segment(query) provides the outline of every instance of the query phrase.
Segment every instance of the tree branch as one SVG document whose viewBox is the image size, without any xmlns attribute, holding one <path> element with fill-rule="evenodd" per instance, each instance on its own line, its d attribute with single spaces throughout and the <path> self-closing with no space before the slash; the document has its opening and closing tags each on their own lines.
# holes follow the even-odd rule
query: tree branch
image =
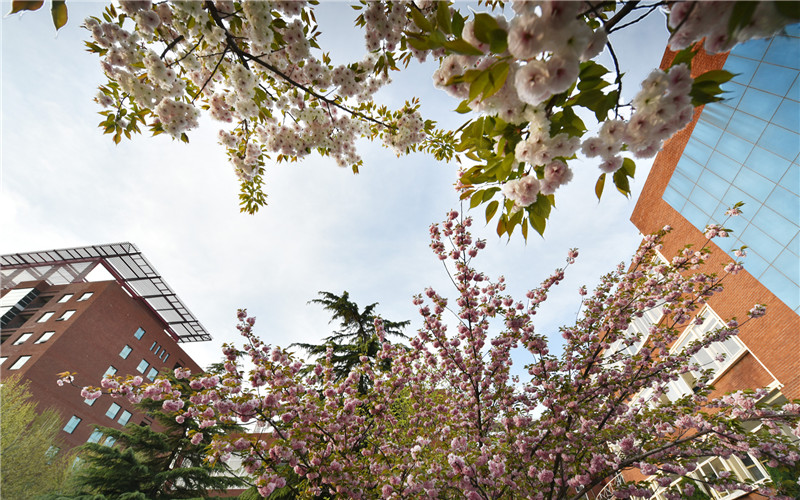
<svg viewBox="0 0 800 500">
<path fill-rule="evenodd" d="M 300 83 L 293 79 L 273 65 L 266 62 L 242 49 L 228 30 L 224 25 L 212 1 L 206 1 L 204 5 L 211 15 L 217 25 L 225 31 L 227 43 L 232 52 L 236 54 L 244 66 L 249 70 L 248 60 L 253 62 L 259 65 L 273 73 L 291 85 L 302 90 L 317 99 L 342 110 L 349 114 L 371 122 L 389 129 L 395 128 L 388 124 L 345 106 L 316 92 L 309 87 Z"/>
</svg>

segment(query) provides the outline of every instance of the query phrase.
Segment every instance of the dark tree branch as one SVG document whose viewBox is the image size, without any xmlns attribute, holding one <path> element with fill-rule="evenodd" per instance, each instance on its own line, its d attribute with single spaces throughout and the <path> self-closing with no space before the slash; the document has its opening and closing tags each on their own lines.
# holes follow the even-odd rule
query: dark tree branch
<svg viewBox="0 0 800 500">
<path fill-rule="evenodd" d="M 634 10 L 639 2 L 639 0 L 634 0 L 624 4 L 622 8 L 618 11 L 615 14 L 612 18 L 604 23 L 604 28 L 608 34 L 616 24 L 617 24 L 623 19 L 631 12 Z"/>
<path fill-rule="evenodd" d="M 316 92 L 309 87 L 296 81 L 280 70 L 276 67 L 245 51 L 239 46 L 235 39 L 224 25 L 212 1 L 206 1 L 204 5 L 214 20 L 217 25 L 225 31 L 228 48 L 235 53 L 244 66 L 249 70 L 248 60 L 253 62 L 259 65 L 273 73 L 291 85 L 328 104 L 338 108 L 349 114 L 382 126 L 389 129 L 395 128 L 388 124 L 345 106 Z"/>
<path fill-rule="evenodd" d="M 172 42 L 169 43 L 160 56 L 161 59 L 163 59 L 169 51 L 175 47 L 178 43 L 184 40 L 184 36 L 182 35 L 177 36 Z"/>
<path fill-rule="evenodd" d="M 634 20 L 630 21 L 626 23 L 615 27 L 609 30 L 608 33 L 614 32 L 629 26 L 637 23 L 642 20 L 648 16 L 659 7 L 666 4 L 664 2 L 660 2 L 649 6 L 649 10 Z M 642 7 L 648 7 L 647 5 Z"/>
</svg>

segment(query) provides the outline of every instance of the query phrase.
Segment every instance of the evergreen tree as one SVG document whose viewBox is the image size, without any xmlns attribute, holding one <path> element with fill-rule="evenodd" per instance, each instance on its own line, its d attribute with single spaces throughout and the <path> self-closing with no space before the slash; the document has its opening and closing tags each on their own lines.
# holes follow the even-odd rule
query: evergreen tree
<svg viewBox="0 0 800 500">
<path fill-rule="evenodd" d="M 204 451 L 208 443 L 192 444 L 190 432 L 198 429 L 197 423 L 190 419 L 180 423 L 161 409 L 162 402 L 146 399 L 136 406 L 155 419 L 159 428 L 130 423 L 122 430 L 97 426 L 104 436 L 102 442 L 85 444 L 81 451 L 82 466 L 76 471 L 72 479 L 73 491 L 68 495 L 50 495 L 51 500 L 71 499 L 102 500 L 155 500 L 197 498 L 208 498 L 212 492 L 243 486 L 244 481 L 235 477 L 222 465 L 204 462 Z M 244 431 L 238 424 L 218 424 L 203 431 L 210 434 L 227 434 Z M 168 378 L 171 385 L 187 395 L 190 391 L 187 381 L 179 381 L 170 374 Z"/>
<path fill-rule="evenodd" d="M 325 358 L 328 347 L 332 348 L 332 363 L 336 380 L 344 379 L 353 369 L 359 365 L 361 356 L 366 356 L 374 361 L 381 346 L 375 330 L 374 323 L 378 316 L 374 313 L 378 303 L 372 303 L 361 310 L 357 304 L 349 299 L 349 294 L 346 290 L 340 295 L 325 291 L 319 291 L 321 297 L 308 302 L 321 305 L 333 315 L 330 322 L 339 321 L 339 329 L 324 339 L 323 344 L 296 343 L 292 345 L 302 348 L 320 360 Z M 402 331 L 410 322 L 406 321 L 399 322 L 383 320 L 384 331 L 387 335 L 403 338 L 408 338 Z M 364 394 L 372 383 L 363 375 L 358 385 L 360 392 Z M 388 368 L 388 359 L 382 368 Z"/>
<path fill-rule="evenodd" d="M 2 483 L 0 492 L 4 500 L 22 500 L 59 489 L 65 481 L 69 471 L 72 455 L 65 453 L 59 453 L 60 443 L 57 437 L 64 423 L 59 413 L 52 408 L 39 412 L 28 390 L 28 382 L 23 382 L 17 377 L 4 379 L 0 391 L 0 454 L 2 458 L 0 465 Z"/>
</svg>

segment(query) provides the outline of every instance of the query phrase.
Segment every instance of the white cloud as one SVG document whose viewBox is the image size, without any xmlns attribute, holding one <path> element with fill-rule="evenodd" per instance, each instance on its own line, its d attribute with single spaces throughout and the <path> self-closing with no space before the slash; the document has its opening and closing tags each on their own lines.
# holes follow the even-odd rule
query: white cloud
<svg viewBox="0 0 800 500">
<path fill-rule="evenodd" d="M 381 302 L 378 311 L 393 320 L 411 319 L 419 326 L 411 297 L 430 285 L 448 293 L 448 279 L 428 247 L 428 225 L 442 219 L 447 209 L 459 207 L 453 187 L 456 166 L 441 164 L 422 154 L 397 159 L 389 151 L 368 143 L 362 151 L 366 163 L 359 176 L 317 157 L 298 163 L 269 166 L 266 180 L 269 205 L 253 216 L 238 213 L 238 185 L 216 140 L 217 123 L 204 122 L 201 129 L 193 132 L 188 146 L 165 137 L 149 138 L 146 133 L 116 146 L 95 127 L 100 120 L 92 97 L 102 76 L 96 59 L 83 51 L 78 21 L 88 12 L 99 10 L 100 4 L 69 4 L 71 21 L 55 40 L 47 13 L 3 20 L 2 129 L 2 253 L 125 241 L 135 242 L 215 338 L 214 342 L 184 346 L 203 366 L 217 359 L 221 342 L 237 341 L 234 327 L 236 307 L 246 307 L 259 318 L 257 328 L 268 342 L 284 345 L 299 341 L 315 341 L 331 332 L 327 314 L 318 306 L 305 304 L 320 290 L 348 291 L 358 304 Z M 555 268 L 563 266 L 568 248 L 579 246 L 583 254 L 539 316 L 542 331 L 555 332 L 558 325 L 575 317 L 578 285 L 596 283 L 598 276 L 631 253 L 640 239 L 628 218 L 634 204 L 608 189 L 601 204 L 592 195 L 598 170 L 589 164 L 580 166 L 573 183 L 561 191 L 544 240 L 533 233 L 526 244 L 518 237 L 507 243 L 496 238 L 493 224 L 484 228 L 482 210 L 475 210 L 475 233 L 490 243 L 477 265 L 491 276 L 507 275 L 510 292 L 520 295 L 540 282 Z M 429 68 L 418 68 L 395 77 L 395 85 L 385 94 L 394 106 L 416 94 L 422 94 L 425 115 L 457 127 L 466 118 L 450 112 L 458 103 L 432 88 Z M 617 48 L 628 74 L 643 76 L 660 61 L 666 36 L 651 36 L 652 26 L 643 26 L 633 54 Z M 325 36 L 336 43 L 335 53 L 363 43 L 341 35 L 337 16 L 318 16 Z M 641 190 L 648 169 L 641 164 L 635 186 Z M 339 9 L 348 20 L 356 15 L 341 5 L 327 9 Z"/>
</svg>

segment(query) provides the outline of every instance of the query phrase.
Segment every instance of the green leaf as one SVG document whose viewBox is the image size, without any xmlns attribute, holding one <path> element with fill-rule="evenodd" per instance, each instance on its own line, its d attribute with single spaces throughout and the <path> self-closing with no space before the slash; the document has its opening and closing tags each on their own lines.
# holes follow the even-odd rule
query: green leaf
<svg viewBox="0 0 800 500">
<path fill-rule="evenodd" d="M 515 154 L 507 154 L 500 163 L 496 175 L 497 180 L 501 182 L 507 180 L 511 173 L 513 169 L 515 160 Z"/>
<path fill-rule="evenodd" d="M 800 19 L 800 2 L 796 1 L 776 1 L 772 3 L 775 5 L 777 11 L 783 16 L 792 19 L 796 20 Z"/>
<path fill-rule="evenodd" d="M 543 236 L 546 226 L 546 219 L 535 215 L 529 215 L 529 222 L 532 228 L 537 231 L 537 233 Z"/>
<path fill-rule="evenodd" d="M 595 193 L 599 201 L 601 197 L 604 187 L 606 177 L 606 173 L 602 173 L 599 177 L 595 187 Z"/>
<path fill-rule="evenodd" d="M 527 241 L 528 231 L 528 223 L 526 219 L 523 219 L 521 223 L 521 230 L 523 237 L 524 240 Z"/>
<path fill-rule="evenodd" d="M 476 48 L 468 42 L 462 38 L 458 38 L 454 40 L 445 40 L 441 45 L 446 49 L 452 52 L 468 55 L 483 55 L 483 52 Z"/>
<path fill-rule="evenodd" d="M 730 36 L 748 24 L 751 20 L 759 2 L 755 1 L 738 1 L 734 3 L 728 25 L 728 35 Z"/>
<path fill-rule="evenodd" d="M 445 1 L 440 1 L 437 5 L 437 23 L 444 33 L 449 34 L 453 34 L 450 15 L 449 3 Z"/>
<path fill-rule="evenodd" d="M 414 6 L 410 8 L 412 19 L 416 25 L 418 27 L 425 32 L 432 32 L 434 28 L 430 22 L 420 10 Z"/>
<path fill-rule="evenodd" d="M 713 82 L 717 84 L 725 83 L 732 79 L 735 75 L 732 73 L 725 70 L 711 70 L 700 75 L 693 80 L 695 84 L 707 82 Z"/>
<path fill-rule="evenodd" d="M 9 14 L 13 14 L 22 11 L 33 11 L 37 10 L 42 7 L 44 0 L 34 1 L 25 1 L 13 0 L 12 3 L 12 8 Z"/>
<path fill-rule="evenodd" d="M 624 169 L 621 168 L 614 172 L 613 181 L 618 190 L 627 197 L 629 197 L 631 193 L 628 178 Z"/>
<path fill-rule="evenodd" d="M 694 46 L 690 46 L 676 53 L 670 66 L 671 67 L 684 63 L 691 69 L 691 63 L 696 53 L 693 50 Z"/>
<path fill-rule="evenodd" d="M 626 157 L 623 161 L 622 168 L 626 173 L 630 177 L 634 177 L 636 168 L 635 163 L 631 158 Z"/>
<path fill-rule="evenodd" d="M 508 46 L 507 37 L 508 35 L 506 31 L 501 28 L 493 30 L 489 33 L 490 41 L 490 48 L 491 52 L 498 54 L 502 54 L 507 50 Z"/>
<path fill-rule="evenodd" d="M 487 206 L 485 212 L 487 225 L 490 220 L 491 220 L 498 210 L 499 204 L 498 200 L 492 200 Z"/>
<path fill-rule="evenodd" d="M 458 36 L 461 36 L 466 19 L 457 11 L 454 11 L 452 18 L 452 33 Z"/>
<path fill-rule="evenodd" d="M 488 69 L 482 72 L 471 84 L 469 90 L 469 94 L 468 99 L 470 102 L 474 100 L 490 86 L 490 73 Z"/>
<path fill-rule="evenodd" d="M 458 113 L 463 114 L 468 113 L 472 111 L 468 104 L 470 102 L 467 100 L 463 100 L 455 110 Z"/>
<path fill-rule="evenodd" d="M 580 70 L 579 77 L 581 80 L 592 79 L 598 79 L 607 73 L 608 73 L 608 69 L 599 64 L 595 62 L 590 60 L 580 64 Z"/>
<path fill-rule="evenodd" d="M 611 84 L 607 81 L 600 78 L 590 78 L 588 79 L 582 79 L 578 82 L 577 87 L 580 91 L 596 89 L 601 89 Z"/>
<path fill-rule="evenodd" d="M 408 44 L 417 50 L 424 51 L 428 50 L 432 48 L 430 43 L 426 40 L 425 40 L 411 36 L 411 34 L 406 34 L 409 35 L 406 39 Z"/>
<path fill-rule="evenodd" d="M 491 32 L 494 30 L 500 29 L 496 19 L 492 16 L 486 13 L 478 13 L 474 15 L 474 33 L 477 39 L 482 42 L 487 44 L 491 44 Z"/>
<path fill-rule="evenodd" d="M 507 79 L 509 71 L 509 64 L 504 61 L 493 64 L 487 71 L 489 75 L 489 83 L 483 93 L 483 99 L 486 99 L 499 91 L 504 85 Z"/>
<path fill-rule="evenodd" d="M 483 195 L 482 198 L 482 202 L 486 202 L 492 199 L 492 197 L 501 189 L 498 187 L 492 187 L 485 190 Z"/>
<path fill-rule="evenodd" d="M 513 232 L 514 228 L 522 223 L 524 214 L 523 210 L 518 210 L 512 214 L 509 220 L 508 227 L 508 232 L 510 236 Z"/>
<path fill-rule="evenodd" d="M 506 216 L 505 214 L 501 214 L 499 218 L 496 230 L 498 236 L 502 236 L 506 231 Z"/>
<path fill-rule="evenodd" d="M 472 209 L 478 206 L 482 201 L 484 190 L 477 190 L 472 196 L 470 200 L 470 209 Z"/>
</svg>

